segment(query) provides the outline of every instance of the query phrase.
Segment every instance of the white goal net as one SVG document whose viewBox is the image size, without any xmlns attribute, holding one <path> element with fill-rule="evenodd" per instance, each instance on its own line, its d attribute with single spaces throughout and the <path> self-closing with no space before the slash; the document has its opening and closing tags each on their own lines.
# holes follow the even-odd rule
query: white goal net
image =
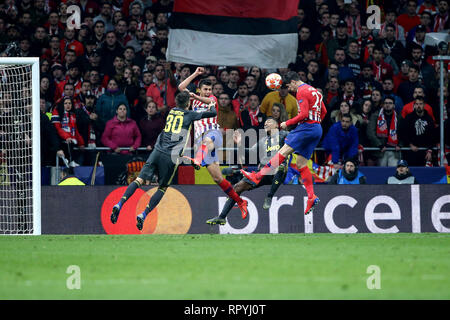
<svg viewBox="0 0 450 320">
<path fill-rule="evenodd" d="M 0 234 L 41 234 L 40 213 L 40 152 L 39 69 L 39 58 L 0 58 Z"/>
</svg>

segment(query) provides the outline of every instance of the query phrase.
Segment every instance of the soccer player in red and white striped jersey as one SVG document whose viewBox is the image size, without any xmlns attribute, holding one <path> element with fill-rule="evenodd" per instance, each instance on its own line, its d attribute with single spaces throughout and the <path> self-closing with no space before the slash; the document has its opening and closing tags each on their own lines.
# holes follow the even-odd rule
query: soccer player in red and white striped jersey
<svg viewBox="0 0 450 320">
<path fill-rule="evenodd" d="M 219 165 L 219 161 L 217 149 L 222 147 L 223 139 L 216 116 L 211 118 L 203 119 L 194 122 L 194 139 L 197 146 L 197 152 L 194 159 L 184 156 L 189 159 L 197 170 L 204 165 L 216 184 L 218 184 L 225 193 L 237 203 L 242 215 L 243 220 L 248 216 L 247 202 L 237 194 L 228 180 L 224 179 Z M 199 83 L 199 94 L 190 92 L 191 98 L 191 106 L 193 111 L 202 112 L 210 108 L 211 106 L 218 109 L 217 99 L 212 93 L 212 85 L 210 81 L 206 79 L 202 79 Z M 197 76 L 201 76 L 205 72 L 203 67 L 198 67 L 195 72 L 179 84 L 178 89 L 181 91 L 188 90 L 187 87 Z"/>
</svg>

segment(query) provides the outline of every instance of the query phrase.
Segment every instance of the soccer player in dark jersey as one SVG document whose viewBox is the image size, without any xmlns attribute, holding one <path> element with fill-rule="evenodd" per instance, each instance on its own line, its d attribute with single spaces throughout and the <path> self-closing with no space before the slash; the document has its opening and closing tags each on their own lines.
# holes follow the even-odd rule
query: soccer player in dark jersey
<svg viewBox="0 0 450 320">
<path fill-rule="evenodd" d="M 325 116 L 327 111 L 323 102 L 323 97 L 320 91 L 300 80 L 300 76 L 295 72 L 289 72 L 285 77 L 284 81 L 288 86 L 290 92 L 295 93 L 298 104 L 298 115 L 285 122 L 281 123 L 280 128 L 285 129 L 289 126 L 298 124 L 296 128 L 289 133 L 286 139 L 285 144 L 275 156 L 257 173 L 253 172 L 251 173 L 241 170 L 242 174 L 250 180 L 255 185 L 259 184 L 262 178 L 280 165 L 290 154 L 297 153 L 297 166 L 300 170 L 302 181 L 308 195 L 307 205 L 305 209 L 305 215 L 309 214 L 313 209 L 315 205 L 319 202 L 319 198 L 314 194 L 313 182 L 312 175 L 307 165 L 307 163 L 319 142 L 322 135 L 322 130 L 321 123 Z"/>
<path fill-rule="evenodd" d="M 256 150 L 265 150 L 265 155 L 260 162 L 260 167 L 263 167 L 274 155 L 277 151 L 281 149 L 289 132 L 282 130 L 278 130 L 278 124 L 276 120 L 272 118 L 268 118 L 264 124 L 264 128 L 267 134 L 268 135 L 262 138 L 247 151 L 250 153 L 259 152 Z M 243 191 L 251 190 L 263 185 L 271 185 L 271 189 L 264 202 L 263 208 L 266 209 L 270 208 L 272 197 L 281 185 L 286 177 L 287 168 L 284 162 L 277 169 L 276 173 L 273 175 L 269 174 L 264 176 L 259 184 L 256 185 L 244 177 L 233 187 L 236 193 L 240 195 Z M 229 198 L 225 204 L 222 211 L 219 216 L 208 220 L 206 223 L 213 225 L 217 224 L 224 225 L 226 222 L 225 218 L 234 206 L 235 202 L 232 198 Z M 241 141 L 240 133 L 236 131 L 234 136 L 234 140 L 237 145 L 240 145 Z"/>
<path fill-rule="evenodd" d="M 200 113 L 188 110 L 191 96 L 188 92 L 181 92 L 175 97 L 176 107 L 170 110 L 167 116 L 165 127 L 158 137 L 153 151 L 148 158 L 139 175 L 127 188 L 119 202 L 113 207 L 111 215 L 111 223 L 116 224 L 121 209 L 123 205 L 134 193 L 139 188 L 147 181 L 151 181 L 153 174 L 157 173 L 159 187 L 150 200 L 144 211 L 137 216 L 137 229 L 142 230 L 146 216 L 158 205 L 164 195 L 166 190 L 170 184 L 179 164 L 179 157 L 183 152 L 187 142 L 192 123 L 203 118 L 215 117 L 217 113 L 215 108 Z"/>
</svg>

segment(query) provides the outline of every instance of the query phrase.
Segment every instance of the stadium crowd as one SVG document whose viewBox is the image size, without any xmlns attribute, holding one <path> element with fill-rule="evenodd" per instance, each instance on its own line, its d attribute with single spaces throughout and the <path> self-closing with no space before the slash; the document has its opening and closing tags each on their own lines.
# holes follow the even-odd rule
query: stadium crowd
<svg viewBox="0 0 450 320">
<path fill-rule="evenodd" d="M 218 102 L 218 121 L 224 133 L 228 129 L 262 129 L 266 117 L 273 117 L 280 123 L 297 115 L 297 102 L 285 85 L 275 91 L 268 90 L 263 79 L 269 72 L 276 72 L 283 76 L 290 71 L 296 71 L 304 81 L 321 90 L 328 112 L 323 124 L 323 147 L 326 151 L 319 161 L 341 167 L 347 158 L 357 159 L 360 165 L 395 167 L 400 159 L 406 159 L 410 166 L 438 165 L 438 152 L 432 149 L 439 143 L 439 118 L 444 117 L 446 141 L 450 141 L 448 122 L 448 62 L 445 61 L 444 114 L 440 115 L 439 65 L 432 56 L 449 54 L 448 43 L 442 42 L 435 46 L 425 44 L 425 34 L 449 29 L 449 5 L 447 0 L 420 0 L 374 1 L 382 10 L 382 24 L 380 30 L 367 28 L 366 1 L 353 0 L 349 5 L 342 0 L 301 0 L 298 9 L 298 49 L 296 61 L 285 68 L 267 70 L 256 67 L 204 66 Z M 174 107 L 178 85 L 198 67 L 165 60 L 173 0 L 115 0 L 98 2 L 90 0 L 5 0 L 0 9 L 0 56 L 40 56 L 41 85 L 42 165 L 55 165 L 55 153 L 65 154 L 73 165 L 92 165 L 93 158 L 85 156 L 84 147 L 108 147 L 112 153 L 135 153 L 139 147 L 151 152 L 158 135 L 163 129 L 167 111 Z M 67 28 L 68 16 L 67 7 L 77 4 L 81 10 L 81 29 Z M 196 89 L 192 83 L 191 92 Z"/>
</svg>

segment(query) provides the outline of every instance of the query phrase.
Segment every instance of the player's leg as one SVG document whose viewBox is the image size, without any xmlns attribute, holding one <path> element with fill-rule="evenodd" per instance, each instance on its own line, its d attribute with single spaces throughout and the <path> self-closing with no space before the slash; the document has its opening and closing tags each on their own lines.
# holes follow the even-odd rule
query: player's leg
<svg viewBox="0 0 450 320">
<path fill-rule="evenodd" d="M 158 177 L 159 187 L 157 191 L 153 194 L 143 212 L 137 216 L 137 229 L 142 230 L 144 222 L 147 216 L 155 209 L 162 199 L 165 194 L 168 187 L 171 183 L 176 172 L 178 165 L 178 161 L 175 163 L 172 162 L 171 157 L 167 155 L 162 153 L 158 153 L 156 160 L 156 167 L 158 171 Z"/>
<path fill-rule="evenodd" d="M 125 191 L 123 195 L 117 204 L 113 206 L 112 212 L 111 215 L 111 221 L 114 225 L 116 223 L 121 209 L 124 203 L 133 195 L 136 190 L 142 186 L 145 182 L 144 180 L 138 177 L 132 182 L 129 185 Z"/>
<path fill-rule="evenodd" d="M 215 145 L 214 140 L 207 136 L 205 136 L 202 141 L 197 150 L 196 154 L 194 158 L 191 158 L 187 156 L 183 157 L 186 158 L 191 161 L 192 164 L 196 170 L 199 170 L 204 160 L 207 156 L 209 152 L 211 152 L 215 149 Z"/>
<path fill-rule="evenodd" d="M 207 169 L 210 175 L 213 179 L 216 184 L 226 193 L 228 197 L 234 200 L 238 205 L 242 213 L 243 220 L 247 216 L 248 212 L 247 207 L 247 201 L 243 200 L 236 192 L 229 181 L 223 178 L 221 170 L 218 162 L 215 162 L 208 165 Z"/>
<path fill-rule="evenodd" d="M 154 173 L 155 168 L 154 164 L 156 159 L 157 152 L 153 151 L 148 158 L 137 178 L 131 183 L 128 186 L 118 203 L 113 207 L 111 215 L 111 221 L 114 225 L 116 223 L 121 209 L 125 202 L 133 195 L 135 191 L 143 185 L 146 181 L 150 181 Z"/>
<path fill-rule="evenodd" d="M 144 222 L 147 216 L 155 209 L 162 199 L 165 194 L 167 187 L 162 187 L 160 186 L 157 191 L 153 194 L 149 201 L 149 202 L 143 212 L 137 216 L 137 229 L 142 230 Z"/>
<path fill-rule="evenodd" d="M 242 174 L 256 185 L 260 182 L 263 176 L 270 174 L 273 170 L 277 169 L 290 154 L 295 150 L 286 143 L 270 161 L 258 172 L 254 172 L 250 173 L 244 170 L 241 170 Z"/>
<path fill-rule="evenodd" d="M 228 198 L 219 216 L 208 220 L 207 221 L 206 223 L 211 224 L 217 224 L 224 225 L 226 222 L 226 218 L 228 214 L 232 209 L 236 203 L 236 201 L 231 198 Z M 236 193 L 239 195 L 243 192 L 251 189 L 252 187 L 251 185 L 244 180 L 241 180 L 233 187 Z M 245 217 L 243 216 L 243 219 L 247 218 Z"/>
<path fill-rule="evenodd" d="M 308 196 L 307 205 L 305 211 L 305 215 L 311 213 L 315 205 L 319 202 L 319 198 L 314 194 L 313 180 L 311 172 L 307 164 L 313 153 L 315 148 L 319 142 L 322 135 L 322 127 L 318 124 L 303 124 L 303 127 L 301 136 L 302 138 L 297 145 L 295 150 L 297 154 L 297 166 L 299 169 L 302 182 L 306 190 Z"/>
<path fill-rule="evenodd" d="M 269 193 L 268 194 L 264 201 L 263 208 L 264 209 L 266 210 L 270 208 L 272 202 L 272 198 L 279 188 L 283 183 L 286 177 L 287 169 L 286 165 L 282 164 L 278 169 L 276 173 L 273 178 Z"/>
</svg>

